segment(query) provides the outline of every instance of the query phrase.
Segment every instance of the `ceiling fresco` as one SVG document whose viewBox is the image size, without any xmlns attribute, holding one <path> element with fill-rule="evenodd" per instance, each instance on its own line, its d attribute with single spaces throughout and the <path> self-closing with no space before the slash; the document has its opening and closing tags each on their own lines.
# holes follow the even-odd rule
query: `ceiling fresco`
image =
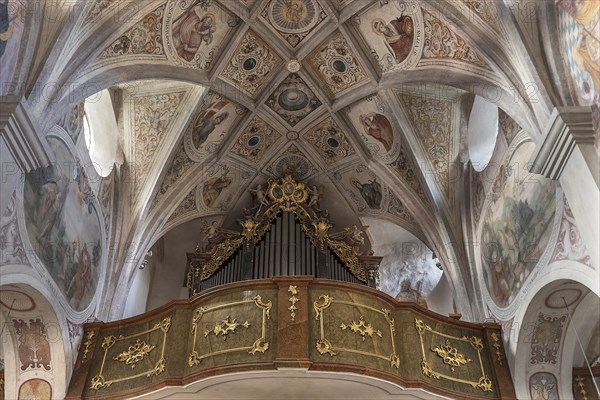
<svg viewBox="0 0 600 400">
<path fill-rule="evenodd" d="M 295 0 L 291 1 L 287 0 L 275 0 L 265 4 L 260 14 L 260 16 L 274 32 L 282 38 L 291 48 L 295 48 L 323 23 L 327 21 L 328 15 L 319 2 L 315 0 Z"/>
<path fill-rule="evenodd" d="M 321 102 L 312 90 L 298 74 L 292 73 L 271 93 L 265 104 L 272 110 L 292 128 L 299 123 L 310 114 L 322 105 Z"/>
<path fill-rule="evenodd" d="M 218 217 L 241 212 L 251 199 L 247 191 L 259 181 L 287 175 L 324 187 L 325 192 L 340 194 L 355 217 L 385 218 L 414 233 L 433 247 L 443 248 L 443 240 L 462 241 L 458 218 L 442 216 L 457 192 L 451 172 L 458 164 L 461 141 L 461 90 L 450 86 L 456 74 L 496 85 L 509 80 L 494 63 L 491 53 L 473 33 L 502 29 L 487 1 L 465 0 L 452 6 L 466 18 L 474 17 L 472 30 L 460 30 L 458 23 L 426 1 L 274 0 L 150 0 L 138 9 L 127 12 L 128 20 L 119 24 L 109 22 L 109 14 L 119 6 L 115 0 L 101 0 L 88 8 L 80 24 L 86 36 L 105 35 L 79 69 L 77 79 L 107 81 L 110 88 L 126 95 L 112 99 L 120 124 L 126 166 L 135 165 L 134 180 L 127 188 L 114 188 L 106 181 L 106 206 L 110 208 L 112 192 L 127 199 L 134 212 L 122 211 L 130 223 L 128 235 L 154 241 L 151 231 L 162 232 L 192 218 Z M 510 141 L 525 124 L 501 117 L 503 135 Z M 419 90 L 431 78 L 441 83 Z M 478 221 L 485 220 L 486 212 L 480 208 Z M 460 95 L 448 98 L 448 89 Z"/>
</svg>

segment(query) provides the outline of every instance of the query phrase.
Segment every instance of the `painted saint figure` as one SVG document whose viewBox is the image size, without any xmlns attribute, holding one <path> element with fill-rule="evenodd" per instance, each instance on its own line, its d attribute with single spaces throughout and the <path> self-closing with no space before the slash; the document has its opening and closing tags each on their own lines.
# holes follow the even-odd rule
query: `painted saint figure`
<svg viewBox="0 0 600 400">
<path fill-rule="evenodd" d="M 211 112 L 209 117 L 203 118 L 199 118 L 195 121 L 195 125 L 193 127 L 192 137 L 193 143 L 195 148 L 199 149 L 204 143 L 208 138 L 211 133 L 215 130 L 216 126 L 220 124 L 228 118 L 228 112 L 224 112 L 215 116 L 215 112 Z"/>
<path fill-rule="evenodd" d="M 209 207 L 214 207 L 217 200 L 222 191 L 226 188 L 232 183 L 232 179 L 228 177 L 225 174 L 221 176 L 213 178 L 209 180 L 204 184 L 203 191 L 203 199 L 205 204 Z"/>
<path fill-rule="evenodd" d="M 213 39 L 213 34 L 216 29 L 215 22 L 215 15 L 202 12 L 202 6 L 198 5 L 191 8 L 180 17 L 175 23 L 173 27 L 173 37 L 177 54 L 183 59 L 189 62 L 193 61 L 198 51 L 202 44 L 209 45 Z"/>
<path fill-rule="evenodd" d="M 372 30 L 378 35 L 383 36 L 387 45 L 395 57 L 397 63 L 400 63 L 407 58 L 412 48 L 414 33 L 413 21 L 411 17 L 401 15 L 401 16 L 393 20 L 386 24 L 384 20 L 377 18 L 372 21 Z"/>
<path fill-rule="evenodd" d="M 390 151 L 393 144 L 393 128 L 388 118 L 381 114 L 372 112 L 373 113 L 363 114 L 359 117 L 360 121 L 363 126 L 366 133 L 382 143 L 386 151 Z"/>
<path fill-rule="evenodd" d="M 362 184 L 356 179 L 352 179 L 352 183 L 359 191 L 359 192 L 367 204 L 371 209 L 378 209 L 381 207 L 382 197 L 382 191 L 380 183 L 376 180 L 371 180 L 367 183 Z"/>
</svg>

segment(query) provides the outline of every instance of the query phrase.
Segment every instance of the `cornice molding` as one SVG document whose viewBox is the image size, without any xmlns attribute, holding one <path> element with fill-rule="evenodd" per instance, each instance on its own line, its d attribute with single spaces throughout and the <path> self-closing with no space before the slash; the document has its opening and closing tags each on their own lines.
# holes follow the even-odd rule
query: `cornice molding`
<svg viewBox="0 0 600 400">
<path fill-rule="evenodd" d="M 554 180 L 559 179 L 576 146 L 594 146 L 594 131 L 590 107 L 560 107 L 554 109 L 545 130 L 544 140 L 539 143 L 531 159 L 530 172 L 540 174 Z M 598 170 L 591 168 L 592 175 L 597 179 Z M 596 152 L 595 163 L 597 167 L 598 156 Z M 586 160 L 590 167 L 590 160 Z"/>
<path fill-rule="evenodd" d="M 30 107 L 28 102 L 23 98 L 16 96 L 2 96 L 0 99 L 0 133 L 8 148 L 13 158 L 23 172 L 29 172 L 38 168 L 48 166 L 53 162 L 55 158 L 44 135 L 39 131 L 39 124 Z"/>
</svg>

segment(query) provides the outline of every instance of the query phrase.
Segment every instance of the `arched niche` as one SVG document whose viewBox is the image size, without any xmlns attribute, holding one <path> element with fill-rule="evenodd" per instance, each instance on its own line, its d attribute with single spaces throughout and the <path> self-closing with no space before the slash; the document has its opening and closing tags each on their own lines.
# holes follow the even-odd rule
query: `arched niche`
<svg viewBox="0 0 600 400">
<path fill-rule="evenodd" d="M 520 319 L 513 321 L 513 327 L 518 330 L 518 339 L 512 361 L 510 362 L 517 398 L 535 398 L 542 395 L 541 391 L 545 389 L 544 399 L 573 398 L 572 387 L 573 367 L 581 367 L 584 358 L 582 352 L 590 340 L 600 317 L 596 311 L 600 306 L 600 297 L 580 282 L 570 279 L 561 279 L 559 266 L 554 265 L 555 279 L 541 287 L 531 298 Z M 580 348 L 579 341 L 584 348 Z"/>
<path fill-rule="evenodd" d="M 70 331 L 77 331 L 62 314 L 57 303 L 30 285 L 19 283 L 0 285 L 0 323 L 3 327 L 5 339 L 0 347 L 5 366 L 5 399 L 26 398 L 46 398 L 50 392 L 52 399 L 62 399 L 65 394 L 72 367 L 72 354 L 76 346 L 71 343 Z"/>
</svg>

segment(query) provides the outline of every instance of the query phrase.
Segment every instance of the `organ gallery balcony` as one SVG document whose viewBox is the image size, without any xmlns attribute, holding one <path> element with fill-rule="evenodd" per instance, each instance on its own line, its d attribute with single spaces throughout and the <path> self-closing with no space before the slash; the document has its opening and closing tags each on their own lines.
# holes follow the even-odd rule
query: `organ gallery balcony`
<svg viewBox="0 0 600 400">
<path fill-rule="evenodd" d="M 494 324 L 473 324 L 438 315 L 413 303 L 396 301 L 389 296 L 367 286 L 304 276 L 294 276 L 236 282 L 208 290 L 188 300 L 179 300 L 148 313 L 122 321 L 87 324 L 68 393 L 67 399 L 120 399 L 141 396 L 145 398 L 228 398 L 251 379 L 255 381 L 254 392 L 269 396 L 272 380 L 285 379 L 298 383 L 298 379 L 306 379 L 304 397 L 320 383 L 353 381 L 356 385 L 369 379 L 368 387 L 386 387 L 421 398 L 434 398 L 438 395 L 451 398 L 492 399 L 514 398 L 514 391 L 503 349 L 500 327 Z M 278 398 L 283 398 L 296 384 L 279 386 Z M 224 385 L 221 392 L 213 390 L 215 382 Z"/>
</svg>

